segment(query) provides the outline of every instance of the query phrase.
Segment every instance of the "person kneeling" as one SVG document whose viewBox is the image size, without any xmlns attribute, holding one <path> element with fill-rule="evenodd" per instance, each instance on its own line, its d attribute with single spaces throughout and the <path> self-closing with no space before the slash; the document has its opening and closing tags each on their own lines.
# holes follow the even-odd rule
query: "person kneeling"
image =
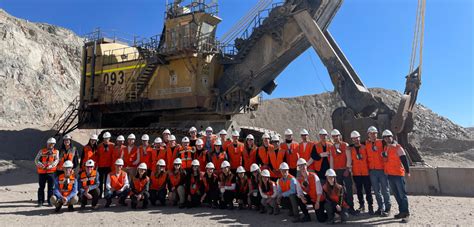
<svg viewBox="0 0 474 227">
<path fill-rule="evenodd" d="M 277 190 L 276 183 L 270 179 L 271 176 L 269 170 L 265 169 L 261 173 L 262 180 L 260 181 L 259 186 L 259 192 L 262 198 L 261 201 L 262 208 L 260 212 L 260 213 L 264 213 L 269 212 L 267 213 L 277 215 L 280 213 L 278 205 L 276 204 Z"/>
<path fill-rule="evenodd" d="M 186 195 L 187 193 L 187 206 L 188 208 L 197 207 L 201 205 L 201 197 L 203 193 L 202 192 L 204 191 L 202 187 L 203 185 L 203 181 L 202 179 L 204 174 L 200 172 L 200 164 L 199 162 L 196 158 L 195 160 L 193 160 L 191 165 L 192 167 L 191 174 L 188 175 L 187 184 Z"/>
<path fill-rule="evenodd" d="M 317 221 L 321 222 L 325 222 L 327 220 L 327 216 L 324 212 L 324 201 L 325 200 L 321 201 L 322 190 L 322 186 L 319 178 L 316 174 L 307 170 L 307 163 L 305 159 L 299 158 L 297 162 L 297 166 L 299 171 L 298 181 L 302 189 L 302 193 L 298 196 L 301 201 L 300 207 L 305 215 L 309 214 L 306 207 L 306 204 L 311 204 L 315 211 Z"/>
<path fill-rule="evenodd" d="M 176 158 L 173 163 L 174 163 L 174 167 L 173 169 L 169 174 L 169 180 L 168 184 L 169 190 L 169 200 L 172 205 L 174 205 L 178 204 L 180 209 L 185 207 L 185 191 L 186 171 L 182 169 L 181 168 L 182 161 L 180 158 Z"/>
<path fill-rule="evenodd" d="M 323 190 L 326 200 L 324 206 L 328 216 L 328 220 L 327 222 L 331 224 L 335 222 L 335 214 L 339 214 L 341 218 L 341 223 L 345 223 L 348 216 L 348 210 L 349 206 L 344 200 L 344 194 L 345 194 L 343 186 L 337 183 L 335 179 L 336 179 L 336 172 L 332 169 L 327 169 L 326 174 L 327 181 L 323 186 Z"/>
<path fill-rule="evenodd" d="M 128 177 L 126 172 L 122 170 L 124 163 L 123 159 L 117 159 L 115 163 L 116 169 L 115 167 L 115 172 L 112 172 L 107 175 L 106 186 L 106 192 L 105 197 L 107 202 L 105 206 L 106 208 L 110 207 L 113 198 L 119 197 L 119 204 L 126 206 L 125 200 L 129 192 L 129 182 Z"/>
<path fill-rule="evenodd" d="M 278 200 L 278 204 L 283 203 L 284 207 L 289 207 L 290 213 L 289 211 L 289 216 L 293 216 L 292 222 L 297 222 L 304 221 L 302 222 L 310 221 L 310 218 L 305 206 L 297 197 L 297 193 L 301 193 L 301 190 L 297 181 L 296 178 L 289 174 L 289 167 L 286 162 L 282 162 L 279 168 L 281 172 L 281 178 L 277 180 Z M 300 218 L 299 213 L 298 207 L 299 205 L 302 209 L 305 217 L 302 219 Z"/>
<path fill-rule="evenodd" d="M 230 170 L 230 163 L 227 161 L 223 161 L 221 165 L 221 168 L 222 172 L 220 176 L 219 187 L 220 187 L 221 195 L 221 201 L 220 208 L 223 209 L 227 208 L 231 210 L 235 208 L 234 207 L 233 202 L 235 197 L 236 181 L 235 177 Z"/>
<path fill-rule="evenodd" d="M 80 183 L 81 181 L 80 188 L 81 207 L 83 210 L 87 204 L 89 199 L 93 200 L 92 201 L 92 209 L 98 209 L 98 202 L 100 197 L 99 184 L 99 173 L 94 169 L 95 163 L 92 159 L 88 159 L 85 165 L 86 170 L 81 172 L 80 177 Z"/>
<path fill-rule="evenodd" d="M 138 171 L 137 175 L 133 178 L 133 182 L 131 185 L 131 190 L 130 194 L 131 202 L 131 207 L 132 209 L 136 209 L 138 204 L 138 202 L 143 201 L 142 205 L 142 209 L 146 209 L 148 205 L 149 195 L 149 178 L 147 175 L 147 167 L 146 163 L 140 163 L 138 167 Z"/>
<path fill-rule="evenodd" d="M 77 192 L 77 181 L 75 178 L 74 173 L 72 169 L 74 164 L 68 160 L 63 164 L 64 172 L 58 176 L 55 180 L 55 185 L 54 194 L 50 200 L 51 204 L 55 206 L 55 212 L 59 212 L 63 205 L 67 205 L 69 211 L 73 211 L 73 205 L 78 202 Z"/>
<path fill-rule="evenodd" d="M 166 164 L 164 160 L 160 159 L 157 163 L 156 170 L 152 174 L 150 178 L 151 178 L 150 190 L 150 201 L 153 206 L 155 206 L 157 201 L 161 201 L 160 202 L 162 206 L 167 205 L 165 204 L 167 192 L 167 187 L 166 187 L 168 179 L 168 175 L 165 169 L 166 169 Z"/>
</svg>

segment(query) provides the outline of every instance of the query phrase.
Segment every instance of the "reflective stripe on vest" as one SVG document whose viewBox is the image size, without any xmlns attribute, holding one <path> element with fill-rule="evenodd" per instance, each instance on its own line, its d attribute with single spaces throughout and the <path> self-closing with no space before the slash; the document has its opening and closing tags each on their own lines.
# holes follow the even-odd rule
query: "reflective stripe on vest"
<svg viewBox="0 0 474 227">
<path fill-rule="evenodd" d="M 48 166 L 53 164 L 54 163 L 54 159 L 58 152 L 58 150 L 54 149 L 53 149 L 50 153 L 48 149 L 45 148 L 41 150 L 41 155 L 39 159 L 39 162 L 42 163 L 45 168 Z M 39 174 L 52 173 L 56 171 L 56 167 L 54 167 L 50 169 L 37 168 L 37 171 Z"/>
<path fill-rule="evenodd" d="M 67 179 L 64 174 L 59 175 L 58 180 L 59 190 L 62 196 L 67 197 L 72 191 L 74 184 L 75 179 L 74 174 L 74 172 L 72 172 L 70 176 Z"/>
<path fill-rule="evenodd" d="M 95 182 L 97 175 L 96 170 L 92 170 L 89 176 L 87 176 L 87 172 L 83 170 L 80 176 L 80 180 L 83 188 L 87 188 L 88 186 L 96 184 L 95 183 Z"/>
</svg>

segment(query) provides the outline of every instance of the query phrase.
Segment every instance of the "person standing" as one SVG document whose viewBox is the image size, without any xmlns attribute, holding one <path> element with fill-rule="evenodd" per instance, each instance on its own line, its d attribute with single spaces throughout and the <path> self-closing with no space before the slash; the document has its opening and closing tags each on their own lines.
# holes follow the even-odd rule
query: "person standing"
<svg viewBox="0 0 474 227">
<path fill-rule="evenodd" d="M 384 166 L 385 172 L 388 176 L 388 179 L 390 184 L 390 188 L 392 191 L 399 207 L 399 213 L 393 217 L 397 219 L 403 219 L 402 222 L 407 222 L 410 215 L 409 208 L 408 199 L 406 191 L 406 187 L 405 176 L 410 177 L 410 171 L 407 157 L 405 152 L 401 145 L 396 142 L 393 138 L 393 133 L 389 130 L 385 130 L 382 134 L 383 138 L 387 145 L 383 153 L 384 161 Z"/>
<path fill-rule="evenodd" d="M 84 171 L 85 169 L 85 164 L 88 160 L 92 159 L 97 165 L 97 150 L 98 146 L 97 141 L 98 141 L 98 137 L 96 134 L 92 134 L 90 138 L 88 144 L 83 147 L 83 151 L 81 155 L 81 161 L 80 159 L 81 165 L 80 163 L 81 171 Z M 98 166 L 94 167 L 97 168 L 97 167 Z"/>
<path fill-rule="evenodd" d="M 309 161 L 308 160 L 308 165 L 312 167 L 310 169 L 316 170 L 315 171 L 323 184 L 326 179 L 325 173 L 330 167 L 330 152 L 332 148 L 332 143 L 327 140 L 327 136 L 328 134 L 326 130 L 322 128 L 319 132 L 319 135 L 320 141 L 316 143 L 315 144 L 311 153 L 311 157 Z"/>
<path fill-rule="evenodd" d="M 124 165 L 127 176 L 131 178 L 135 176 L 136 174 L 137 167 L 140 161 L 140 153 L 138 148 L 135 144 L 136 137 L 133 133 L 128 135 L 127 140 L 127 146 L 123 156 Z"/>
<path fill-rule="evenodd" d="M 108 174 L 111 172 L 112 168 L 112 162 L 114 151 L 114 143 L 110 142 L 111 135 L 108 131 L 103 134 L 103 141 L 98 146 L 96 156 L 98 170 L 100 179 L 99 190 L 99 194 L 100 198 L 102 198 L 104 190 L 105 181 Z"/>
<path fill-rule="evenodd" d="M 238 167 L 242 165 L 242 155 L 244 148 L 244 144 L 238 141 L 240 135 L 238 131 L 234 130 L 232 132 L 232 143 L 225 148 L 231 166 L 230 167 L 232 173 L 235 174 Z"/>
<path fill-rule="evenodd" d="M 256 162 L 257 149 L 258 149 L 254 142 L 254 137 L 252 134 L 248 134 L 246 138 L 243 153 L 242 151 L 242 156 L 243 166 L 246 171 L 250 173 L 251 171 L 251 165 Z"/>
<path fill-rule="evenodd" d="M 74 170 L 78 167 L 79 157 L 76 147 L 72 145 L 72 136 L 68 134 L 67 134 L 63 136 L 63 142 L 59 150 L 59 156 L 60 160 L 57 166 L 56 172 L 56 176 L 57 176 L 63 173 L 63 166 L 64 162 L 68 160 L 72 161 Z"/>
<path fill-rule="evenodd" d="M 45 197 L 44 192 L 46 184 L 47 184 L 47 198 L 48 206 L 52 206 L 51 205 L 50 199 L 53 194 L 54 180 L 54 172 L 56 171 L 56 167 L 59 161 L 59 151 L 54 148 L 56 143 L 56 139 L 52 138 L 48 138 L 46 147 L 40 150 L 37 154 L 35 158 L 35 163 L 37 170 L 39 182 L 39 186 L 37 194 L 38 198 L 38 206 L 41 207 L 45 201 Z"/>
<path fill-rule="evenodd" d="M 285 131 L 285 142 L 280 145 L 280 150 L 282 150 L 285 154 L 285 159 L 288 164 L 290 169 L 289 171 L 291 175 L 296 176 L 297 172 L 297 162 L 299 158 L 299 145 L 298 143 L 293 141 L 293 132 L 290 128 Z"/>
</svg>

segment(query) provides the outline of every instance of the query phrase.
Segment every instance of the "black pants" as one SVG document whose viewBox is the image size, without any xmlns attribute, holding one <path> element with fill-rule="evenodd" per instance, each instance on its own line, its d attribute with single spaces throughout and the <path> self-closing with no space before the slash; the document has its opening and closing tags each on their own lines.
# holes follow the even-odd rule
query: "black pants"
<svg viewBox="0 0 474 227">
<path fill-rule="evenodd" d="M 233 191 L 226 190 L 223 194 L 223 200 L 221 200 L 220 207 L 223 209 L 229 207 L 229 208 L 233 208 L 233 201 L 235 197 L 235 192 Z"/>
<path fill-rule="evenodd" d="M 89 194 L 92 195 L 92 206 L 96 206 L 98 202 L 100 197 L 99 196 L 100 190 L 97 188 L 96 188 L 92 190 L 89 190 Z M 82 207 L 83 206 L 87 205 L 88 201 L 87 197 L 83 193 L 80 198 L 81 202 Z"/>
<path fill-rule="evenodd" d="M 142 207 L 143 209 L 147 208 L 150 195 L 147 191 L 144 191 L 141 193 L 142 197 L 139 201 L 137 197 L 138 195 L 139 194 L 134 194 L 130 195 L 131 203 L 131 207 L 132 209 L 136 209 L 139 202 L 142 201 Z"/>
<path fill-rule="evenodd" d="M 347 220 L 348 217 L 347 208 L 341 207 L 341 212 L 338 212 L 336 208 L 337 203 L 333 202 L 334 201 L 327 200 L 324 205 L 324 209 L 326 210 L 328 218 L 328 220 L 334 220 L 335 214 L 336 213 L 340 214 L 341 218 L 341 221 L 343 221 Z M 320 209 L 322 209 L 321 207 Z"/>
<path fill-rule="evenodd" d="M 191 201 L 187 200 L 186 205 L 189 208 L 195 207 L 199 207 L 201 204 L 200 199 L 201 201 L 201 195 L 197 194 L 193 194 L 195 195 L 190 195 L 191 199 Z"/>
<path fill-rule="evenodd" d="M 100 167 L 98 168 L 99 176 L 99 198 L 102 198 L 102 196 L 104 192 L 104 186 L 106 182 L 107 176 L 111 171 L 111 168 L 107 167 Z M 105 195 L 104 196 L 105 198 Z"/>
<path fill-rule="evenodd" d="M 339 170 L 335 170 L 337 175 L 336 180 L 338 184 L 343 185 L 345 192 L 345 200 L 347 204 L 348 204 L 350 208 L 354 208 L 354 204 L 353 189 L 353 185 L 351 173 L 349 171 L 349 175 L 346 177 L 344 177 L 344 175 L 345 169 L 337 169 Z"/>
<path fill-rule="evenodd" d="M 45 201 L 44 194 L 44 190 L 47 182 L 48 185 L 47 188 L 47 201 L 49 205 L 50 203 L 50 199 L 53 194 L 54 182 L 54 174 L 52 173 L 47 173 L 45 174 L 38 174 L 39 184 L 38 193 L 38 204 L 43 204 Z"/>
<path fill-rule="evenodd" d="M 281 198 L 281 202 L 283 207 L 287 207 L 289 210 L 289 215 L 292 216 L 298 217 L 299 215 L 298 205 L 299 206 L 301 207 L 304 214 L 306 212 L 305 216 L 308 212 L 306 208 L 306 205 L 302 203 L 302 201 L 296 197 L 296 194 L 292 194 L 287 197 L 283 197 Z M 303 207 L 304 205 L 304 209 L 303 211 Z"/>
<path fill-rule="evenodd" d="M 165 188 L 163 188 L 159 190 L 151 190 L 149 191 L 150 197 L 150 201 L 152 205 L 156 205 L 156 202 L 159 201 L 163 207 L 166 203 L 164 202 L 166 201 L 167 189 Z"/>
<path fill-rule="evenodd" d="M 316 219 L 321 223 L 326 222 L 328 218 L 327 214 L 325 213 L 324 204 L 325 206 L 325 201 L 320 201 L 319 204 L 319 209 L 315 210 Z M 313 209 L 314 208 L 314 204 L 311 199 L 311 197 L 307 194 L 306 193 L 305 198 L 308 204 L 309 204 L 313 205 Z"/>
<path fill-rule="evenodd" d="M 364 204 L 363 192 L 362 190 L 364 189 L 366 195 L 366 199 L 369 206 L 370 207 L 374 206 L 373 205 L 373 200 L 371 192 L 371 184 L 370 177 L 368 176 L 353 176 L 354 181 L 356 185 L 357 195 L 359 201 L 359 205 L 362 207 L 364 207 L 365 202 Z"/>
<path fill-rule="evenodd" d="M 105 193 L 105 197 L 107 202 L 106 201 L 106 205 L 110 205 L 112 203 L 112 199 L 116 197 L 120 198 L 119 199 L 119 203 L 120 203 L 124 204 L 126 199 L 128 195 L 130 190 L 128 188 L 120 193 L 116 191 L 108 191 L 108 189 Z"/>
<path fill-rule="evenodd" d="M 215 207 L 219 206 L 218 205 L 219 197 L 219 193 L 218 189 L 214 189 L 216 190 L 210 190 L 206 193 L 206 197 L 205 197 L 203 202 L 211 205 Z"/>
<path fill-rule="evenodd" d="M 248 192 L 237 192 L 236 195 L 236 199 L 238 200 L 239 204 L 242 204 L 247 205 L 248 203 Z"/>
<path fill-rule="evenodd" d="M 259 192 L 258 191 L 257 196 L 253 196 L 253 194 L 250 195 L 250 199 L 251 205 L 255 206 L 258 210 L 260 208 L 261 204 L 261 200 L 262 198 Z"/>
</svg>

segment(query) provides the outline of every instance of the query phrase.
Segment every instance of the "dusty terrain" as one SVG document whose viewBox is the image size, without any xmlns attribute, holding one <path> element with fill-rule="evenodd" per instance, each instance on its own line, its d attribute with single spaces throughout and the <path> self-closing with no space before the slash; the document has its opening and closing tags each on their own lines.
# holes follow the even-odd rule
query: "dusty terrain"
<svg viewBox="0 0 474 227">
<path fill-rule="evenodd" d="M 20 226 L 33 225 L 64 226 L 65 220 L 67 225 L 80 226 L 88 224 L 111 226 L 124 226 L 133 225 L 148 226 L 152 225 L 183 226 L 191 224 L 198 226 L 248 225 L 275 226 L 295 225 L 289 221 L 285 210 L 278 216 L 257 213 L 253 211 L 225 210 L 216 210 L 208 208 L 180 209 L 173 207 L 152 207 L 146 210 L 132 210 L 128 207 L 113 207 L 109 209 L 102 208 L 94 212 L 88 209 L 84 210 L 77 209 L 73 213 L 65 211 L 59 214 L 55 214 L 52 208 L 47 207 L 37 208 L 35 203 L 37 187 L 36 176 L 30 161 L 16 161 L 11 164 L 10 170 L 0 171 L 0 225 L 5 226 Z M 452 197 L 409 196 L 410 207 L 412 215 L 409 225 L 447 225 L 472 226 L 474 222 L 474 198 Z M 348 223 L 356 225 L 376 225 L 399 226 L 398 222 L 392 218 L 371 217 L 366 214 L 356 217 L 352 217 Z M 297 224 L 303 226 L 314 226 L 315 222 Z M 397 210 L 397 206 L 395 205 L 392 210 Z M 395 200 L 392 196 L 392 200 L 396 205 Z M 311 214 L 314 221 L 314 214 Z M 101 201 L 102 206 L 105 201 Z"/>
</svg>

